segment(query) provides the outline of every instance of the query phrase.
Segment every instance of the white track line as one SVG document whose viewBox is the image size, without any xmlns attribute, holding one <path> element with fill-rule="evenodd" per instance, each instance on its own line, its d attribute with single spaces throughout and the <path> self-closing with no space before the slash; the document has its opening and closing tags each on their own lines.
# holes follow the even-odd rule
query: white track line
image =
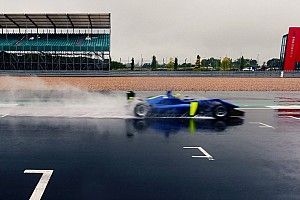
<svg viewBox="0 0 300 200">
<path fill-rule="evenodd" d="M 266 106 L 269 108 L 278 110 L 279 109 L 300 109 L 300 105 L 290 105 L 288 106 Z"/>
<path fill-rule="evenodd" d="M 0 108 L 9 108 L 18 106 L 20 104 L 0 104 Z"/>
<path fill-rule="evenodd" d="M 205 158 L 209 160 L 210 161 L 214 161 L 215 159 L 205 150 L 201 147 L 183 147 L 183 149 L 197 149 L 205 155 L 206 156 L 192 156 L 192 158 Z"/>
<path fill-rule="evenodd" d="M 274 127 L 264 123 L 260 122 L 248 122 L 251 124 L 259 124 L 260 126 L 258 127 L 263 128 L 269 128 L 276 129 Z"/>
<path fill-rule="evenodd" d="M 4 118 L 9 115 L 7 114 L 3 115 L 2 114 L 1 118 Z"/>
<path fill-rule="evenodd" d="M 299 118 L 292 116 L 288 116 L 288 117 L 293 119 L 300 120 L 300 118 Z"/>
<path fill-rule="evenodd" d="M 286 106 L 270 106 L 262 107 L 258 107 L 254 108 L 256 107 L 250 108 L 252 107 L 248 108 L 250 107 L 241 107 L 237 109 L 240 110 L 275 110 L 284 109 L 289 110 L 300 109 L 300 105 L 290 105 Z"/>
<path fill-rule="evenodd" d="M 238 108 L 238 110 L 274 110 L 271 108 L 266 107 L 264 108 L 250 108 L 244 107 L 246 108 L 240 107 L 242 108 Z"/>
</svg>

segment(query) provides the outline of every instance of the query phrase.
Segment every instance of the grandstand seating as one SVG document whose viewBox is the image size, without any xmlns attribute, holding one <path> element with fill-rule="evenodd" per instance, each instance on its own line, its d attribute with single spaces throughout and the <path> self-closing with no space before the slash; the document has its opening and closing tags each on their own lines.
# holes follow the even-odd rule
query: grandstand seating
<svg viewBox="0 0 300 200">
<path fill-rule="evenodd" d="M 20 40 L 20 36 L 13 34 L 10 35 L 10 34 L 6 35 L 0 35 L 0 44 L 1 48 L 3 46 L 12 46 L 17 45 L 15 44 L 19 41 L 17 40 Z"/>
<path fill-rule="evenodd" d="M 40 35 L 32 34 L 25 35 L 21 34 L 9 34 L 5 35 L 3 33 L 0 37 L 0 51 L 109 51 L 110 47 L 110 34 L 94 34 L 90 35 L 84 34 L 38 34 Z"/>
<path fill-rule="evenodd" d="M 74 13 L 66 14 L 57 14 L 53 13 L 47 14 L 40 14 L 0 14 L 0 27 L 2 27 L 2 31 L 0 34 L 0 70 L 82 70 L 109 70 L 111 55 L 110 49 L 111 23 L 110 13 L 78 14 Z M 47 30 L 48 33 L 43 32 Z"/>
</svg>

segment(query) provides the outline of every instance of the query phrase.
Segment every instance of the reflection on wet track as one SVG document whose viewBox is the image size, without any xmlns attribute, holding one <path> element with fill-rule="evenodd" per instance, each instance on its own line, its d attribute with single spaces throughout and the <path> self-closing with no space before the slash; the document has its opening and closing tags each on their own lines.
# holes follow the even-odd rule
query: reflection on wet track
<svg viewBox="0 0 300 200">
<path fill-rule="evenodd" d="M 201 119 L 193 118 L 189 119 L 183 118 L 185 119 L 177 118 L 164 118 L 142 119 L 126 119 L 127 136 L 132 136 L 136 133 L 142 132 L 143 133 L 153 130 L 165 135 L 167 138 L 170 134 L 183 133 L 190 133 L 190 134 L 215 132 L 219 134 L 227 129 L 228 126 L 235 126 L 243 124 L 244 119 L 235 117 L 224 120 L 208 119 Z"/>
</svg>

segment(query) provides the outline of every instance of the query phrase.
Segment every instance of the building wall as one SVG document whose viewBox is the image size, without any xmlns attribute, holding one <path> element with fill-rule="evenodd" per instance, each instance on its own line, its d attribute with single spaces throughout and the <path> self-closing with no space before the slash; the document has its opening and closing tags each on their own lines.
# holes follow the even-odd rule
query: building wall
<svg viewBox="0 0 300 200">
<path fill-rule="evenodd" d="M 300 27 L 290 27 L 288 36 L 287 41 L 285 53 L 284 64 L 284 70 L 288 71 L 289 70 L 296 70 L 296 64 L 299 63 L 300 63 Z"/>
</svg>

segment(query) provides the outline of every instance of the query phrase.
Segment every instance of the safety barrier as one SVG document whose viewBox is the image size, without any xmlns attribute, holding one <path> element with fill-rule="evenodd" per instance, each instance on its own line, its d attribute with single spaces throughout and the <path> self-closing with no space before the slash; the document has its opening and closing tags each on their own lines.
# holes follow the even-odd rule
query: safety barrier
<svg viewBox="0 0 300 200">
<path fill-rule="evenodd" d="M 252 72 L 236 71 L 116 71 L 56 71 L 45 71 L 37 70 L 27 71 L 17 70 L 19 71 L 11 70 L 0 70 L 0 76 L 48 76 L 52 77 L 57 76 L 64 77 L 225 77 L 258 78 L 264 78 L 269 77 L 274 78 L 283 76 L 281 71 L 256 71 Z M 300 78 L 300 71 L 292 71 L 288 72 L 284 72 L 283 77 L 286 78 Z"/>
</svg>

